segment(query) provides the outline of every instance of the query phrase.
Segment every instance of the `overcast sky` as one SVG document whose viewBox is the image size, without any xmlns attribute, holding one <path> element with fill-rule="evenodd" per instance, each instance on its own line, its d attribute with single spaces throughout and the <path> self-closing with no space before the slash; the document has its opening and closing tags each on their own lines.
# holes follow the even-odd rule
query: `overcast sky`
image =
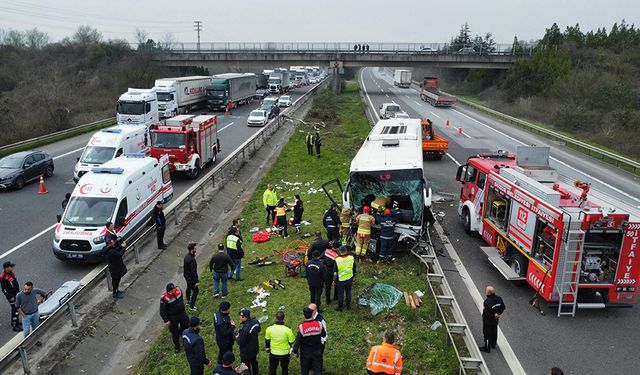
<svg viewBox="0 0 640 375">
<path fill-rule="evenodd" d="M 106 38 L 134 40 L 136 27 L 147 31 L 153 40 L 164 40 L 167 33 L 172 33 L 178 42 L 195 42 L 196 34 L 193 30 L 193 20 L 203 21 L 202 41 L 284 41 L 411 42 L 445 42 L 458 32 L 461 24 L 468 22 L 474 35 L 492 32 L 499 43 L 511 43 L 514 35 L 523 40 L 539 39 L 553 22 L 557 22 L 563 31 L 567 25 L 579 23 L 583 31 L 605 26 L 609 29 L 614 22 L 622 20 L 640 25 L 640 0 L 451 0 L 447 1 L 419 0 L 359 0 L 234 0 L 230 1 L 210 0 L 101 0 L 0 0 L 0 28 L 24 30 L 35 27 L 48 33 L 54 41 L 71 34 L 79 25 L 88 24 L 100 30 Z"/>
</svg>

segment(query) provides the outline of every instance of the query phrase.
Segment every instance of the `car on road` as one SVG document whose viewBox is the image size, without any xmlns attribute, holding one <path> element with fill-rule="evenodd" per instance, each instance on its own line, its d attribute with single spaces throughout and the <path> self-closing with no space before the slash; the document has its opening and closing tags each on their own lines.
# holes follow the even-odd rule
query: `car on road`
<svg viewBox="0 0 640 375">
<path fill-rule="evenodd" d="M 402 112 L 398 112 L 393 115 L 393 118 L 400 119 L 409 119 L 410 117 L 406 112 L 400 111 Z"/>
<path fill-rule="evenodd" d="M 266 125 L 269 120 L 269 118 L 268 114 L 265 110 L 259 109 L 255 110 L 250 113 L 247 121 L 247 125 L 250 126 L 262 126 Z"/>
<path fill-rule="evenodd" d="M 282 95 L 284 96 L 280 96 L 278 100 L 278 106 L 281 107 L 289 107 L 292 105 L 292 101 L 291 97 L 287 95 Z"/>
<path fill-rule="evenodd" d="M 269 94 L 269 93 L 268 89 L 257 89 L 256 92 L 255 97 L 259 99 L 262 99 L 268 96 Z"/>
<path fill-rule="evenodd" d="M 263 101 L 262 105 L 260 109 L 266 111 L 269 118 L 276 117 L 279 113 L 279 107 L 277 106 L 278 100 L 278 98 L 274 97 L 268 97 L 263 100 Z"/>
<path fill-rule="evenodd" d="M 319 82 L 318 81 L 316 77 L 312 77 L 309 79 L 309 83 L 311 84 L 315 84 Z"/>
<path fill-rule="evenodd" d="M 0 159 L 0 188 L 9 188 L 22 189 L 27 182 L 37 179 L 41 176 L 50 177 L 53 175 L 54 167 L 53 159 L 46 153 L 41 151 L 24 151 L 12 154 Z"/>
<path fill-rule="evenodd" d="M 464 47 L 455 52 L 458 54 L 468 55 L 477 53 L 475 49 L 472 47 Z"/>
</svg>

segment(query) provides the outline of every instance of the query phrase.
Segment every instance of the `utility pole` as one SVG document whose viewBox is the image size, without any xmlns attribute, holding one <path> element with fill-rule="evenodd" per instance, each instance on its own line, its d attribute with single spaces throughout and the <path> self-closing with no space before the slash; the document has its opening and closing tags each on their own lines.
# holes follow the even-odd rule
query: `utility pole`
<svg viewBox="0 0 640 375">
<path fill-rule="evenodd" d="M 194 29 L 197 33 L 197 48 L 199 54 L 200 52 L 200 33 L 202 30 L 202 21 L 194 21 Z"/>
</svg>

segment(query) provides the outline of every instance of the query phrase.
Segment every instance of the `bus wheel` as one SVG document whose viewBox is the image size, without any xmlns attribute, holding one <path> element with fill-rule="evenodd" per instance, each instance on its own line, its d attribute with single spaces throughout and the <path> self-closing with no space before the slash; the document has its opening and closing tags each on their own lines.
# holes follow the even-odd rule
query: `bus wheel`
<svg viewBox="0 0 640 375">
<path fill-rule="evenodd" d="M 520 254 L 516 253 L 511 256 L 509 260 L 509 264 L 513 271 L 514 271 L 521 276 L 525 276 L 526 275 L 527 267 L 527 260 Z"/>
</svg>

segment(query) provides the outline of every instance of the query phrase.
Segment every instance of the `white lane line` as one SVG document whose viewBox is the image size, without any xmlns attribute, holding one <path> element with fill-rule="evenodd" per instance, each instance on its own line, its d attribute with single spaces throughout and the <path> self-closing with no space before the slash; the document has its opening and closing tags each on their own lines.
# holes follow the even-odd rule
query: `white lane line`
<svg viewBox="0 0 640 375">
<path fill-rule="evenodd" d="M 51 159 L 55 160 L 66 156 L 83 150 L 84 148 L 85 147 L 81 147 L 81 148 L 74 150 L 68 152 L 54 157 Z"/>
<path fill-rule="evenodd" d="M 480 293 L 477 288 L 473 283 L 471 278 L 466 269 L 460 260 L 455 250 L 444 234 L 440 225 L 436 222 L 435 226 L 436 230 L 441 237 L 441 239 L 448 251 L 450 257 L 453 261 L 468 291 L 474 300 L 480 312 L 482 308 L 482 298 Z M 503 333 L 500 327 L 498 329 L 498 342 L 501 351 L 513 374 L 526 374 L 521 364 Z M 365 68 L 361 76 L 362 86 L 371 107 L 375 113 L 375 108 L 370 100 L 369 95 L 364 85 L 364 81 L 363 77 Z M 446 153 L 459 167 L 461 165 L 448 153 Z"/>
<path fill-rule="evenodd" d="M 460 164 L 448 151 L 446 154 L 459 168 L 461 166 L 461 162 Z"/>
<path fill-rule="evenodd" d="M 453 127 L 457 130 L 457 134 L 462 135 L 468 138 L 471 138 L 468 134 L 463 131 L 461 127 Z"/>
<path fill-rule="evenodd" d="M 23 242 L 17 245 L 11 249 L 0 255 L 0 259 L 1 259 L 9 255 L 18 250 L 30 242 L 43 235 L 51 230 L 56 227 L 57 223 L 45 229 Z"/>
<path fill-rule="evenodd" d="M 230 126 L 234 124 L 234 122 L 232 122 L 222 128 L 217 131 L 220 132 L 221 132 Z"/>
<path fill-rule="evenodd" d="M 430 113 L 439 119 L 441 119 L 441 117 L 432 111 L 430 111 Z"/>
<path fill-rule="evenodd" d="M 566 167 L 584 175 L 590 179 L 597 182 L 622 195 L 639 203 L 640 203 L 640 199 L 637 198 L 595 177 L 551 156 L 550 155 L 550 159 Z M 497 133 L 522 145 L 529 145 L 492 127 L 459 111 L 452 108 L 451 110 L 481 125 Z"/>
<path fill-rule="evenodd" d="M 414 103 L 420 106 L 423 106 L 423 104 L 421 104 L 421 103 L 414 100 L 413 101 Z"/>
</svg>

